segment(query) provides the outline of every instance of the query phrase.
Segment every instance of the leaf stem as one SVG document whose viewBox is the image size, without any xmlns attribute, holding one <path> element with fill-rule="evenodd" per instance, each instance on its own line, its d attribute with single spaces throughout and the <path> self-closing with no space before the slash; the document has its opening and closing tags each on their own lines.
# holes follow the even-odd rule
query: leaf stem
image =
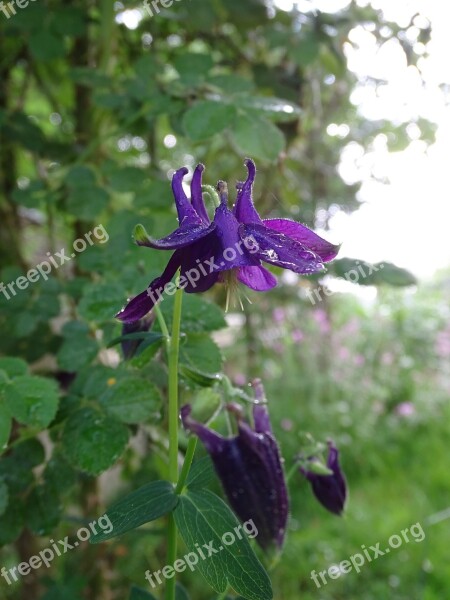
<svg viewBox="0 0 450 600">
<path fill-rule="evenodd" d="M 192 435 L 189 439 L 184 461 L 178 482 L 175 491 L 178 495 L 183 489 L 192 463 L 196 448 L 197 442 L 197 437 Z"/>
</svg>

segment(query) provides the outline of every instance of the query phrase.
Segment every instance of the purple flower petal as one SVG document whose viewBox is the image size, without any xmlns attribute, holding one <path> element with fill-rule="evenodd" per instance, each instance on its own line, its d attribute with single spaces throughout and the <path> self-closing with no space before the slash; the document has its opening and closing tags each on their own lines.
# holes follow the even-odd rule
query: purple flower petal
<svg viewBox="0 0 450 600">
<path fill-rule="evenodd" d="M 258 532 L 256 540 L 263 549 L 267 549 L 274 541 L 280 548 L 283 542 L 288 514 L 288 498 L 278 445 L 270 432 L 257 433 L 239 418 L 239 434 L 232 438 L 225 438 L 202 424 L 190 418 L 191 407 L 187 405 L 181 409 L 181 418 L 186 429 L 198 435 L 207 449 L 231 506 L 242 522 L 253 521 Z"/>
<path fill-rule="evenodd" d="M 191 405 L 187 404 L 182 407 L 180 411 L 182 422 L 185 429 L 193 433 L 199 437 L 208 452 L 212 454 L 221 453 L 224 449 L 225 445 L 230 441 L 201 423 L 194 420 L 190 416 L 192 410 Z"/>
<path fill-rule="evenodd" d="M 302 244 L 281 233 L 278 233 L 262 225 L 254 224 L 241 224 L 240 229 L 240 233 L 242 240 L 247 239 L 251 236 L 256 240 L 257 248 L 252 250 L 252 256 L 266 262 L 292 271 L 296 273 L 305 274 L 313 273 L 322 270 L 324 267 L 322 260 L 319 256 Z"/>
<path fill-rule="evenodd" d="M 200 163 L 195 168 L 191 183 L 191 203 L 193 207 L 197 214 L 206 225 L 210 224 L 210 219 L 207 212 L 203 199 L 202 192 L 202 174 L 204 170 L 204 165 Z"/>
<path fill-rule="evenodd" d="M 329 475 L 321 475 L 308 470 L 302 467 L 300 470 L 310 483 L 314 494 L 319 502 L 328 510 L 333 513 L 339 515 L 343 512 L 347 496 L 347 486 L 345 478 L 339 464 L 339 454 L 337 448 L 331 443 L 329 443 L 329 451 L 327 461 L 327 467 L 334 472 Z"/>
<path fill-rule="evenodd" d="M 181 252 L 175 251 L 167 265 L 162 275 L 153 280 L 146 289 L 131 300 L 126 305 L 120 312 L 116 314 L 116 318 L 120 319 L 123 323 L 131 323 L 140 319 L 148 313 L 159 300 L 165 285 L 169 283 L 181 264 Z"/>
<path fill-rule="evenodd" d="M 238 182 L 237 187 L 238 192 L 233 212 L 238 221 L 242 223 L 260 223 L 262 222 L 260 217 L 254 206 L 252 198 L 252 188 L 256 173 L 256 167 L 254 162 L 250 159 L 246 159 L 244 163 L 248 171 L 248 175 L 245 182 Z"/>
<path fill-rule="evenodd" d="M 238 280 L 250 288 L 256 291 L 266 291 L 273 288 L 277 285 L 277 280 L 275 276 L 262 266 L 245 266 L 239 268 L 238 275 Z"/>
<path fill-rule="evenodd" d="M 156 249 L 168 250 L 182 248 L 189 245 L 211 233 L 216 227 L 215 223 L 210 223 L 209 227 L 203 224 L 199 225 L 193 225 L 189 222 L 185 222 L 176 230 L 164 238 L 158 239 L 154 239 L 148 234 L 143 225 L 140 224 L 135 227 L 133 234 L 134 239 L 137 245 L 149 247 Z"/>
<path fill-rule="evenodd" d="M 222 270 L 227 270 L 243 266 L 255 265 L 259 265 L 259 260 L 253 258 L 247 249 L 243 239 L 239 233 L 240 225 L 233 213 L 229 210 L 224 202 L 215 210 L 214 222 L 216 225 L 216 233 L 219 239 L 222 252 L 217 258 Z"/>
<path fill-rule="evenodd" d="M 185 222 L 194 225 L 202 225 L 202 219 L 197 213 L 195 209 L 189 201 L 184 190 L 182 183 L 184 176 L 188 173 L 188 169 L 186 167 L 182 167 L 175 172 L 172 178 L 172 188 L 177 210 L 179 223 L 181 227 Z"/>
<path fill-rule="evenodd" d="M 285 235 L 304 245 L 315 253 L 325 262 L 332 260 L 337 254 L 339 250 L 339 246 L 326 241 L 306 226 L 300 223 L 287 219 L 264 219 L 263 224 L 267 227 L 277 232 Z"/>
<path fill-rule="evenodd" d="M 181 268 L 181 277 L 185 277 L 188 282 L 182 280 L 181 285 L 186 293 L 199 293 L 204 292 L 211 288 L 217 281 L 221 270 L 221 257 L 222 255 L 220 242 L 216 234 L 212 234 L 197 241 L 183 250 Z"/>
</svg>

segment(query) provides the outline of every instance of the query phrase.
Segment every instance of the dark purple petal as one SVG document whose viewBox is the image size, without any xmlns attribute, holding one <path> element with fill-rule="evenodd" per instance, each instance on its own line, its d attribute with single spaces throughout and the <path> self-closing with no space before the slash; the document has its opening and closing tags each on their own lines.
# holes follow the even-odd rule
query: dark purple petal
<svg viewBox="0 0 450 600">
<path fill-rule="evenodd" d="M 185 222 L 176 230 L 164 238 L 159 239 L 155 239 L 148 235 L 143 225 L 136 225 L 133 235 L 136 245 L 150 247 L 156 249 L 168 250 L 181 248 L 185 247 L 206 236 L 214 230 L 216 226 L 215 223 L 210 223 L 209 226 L 201 225 L 193 225 L 189 222 Z"/>
<path fill-rule="evenodd" d="M 252 250 L 252 256 L 266 262 L 292 271 L 296 273 L 305 274 L 313 273 L 322 270 L 324 267 L 322 260 L 319 256 L 302 244 L 281 233 L 278 233 L 262 225 L 254 224 L 241 224 L 240 229 L 240 233 L 242 240 L 247 239 L 251 236 L 256 240 L 257 248 Z"/>
<path fill-rule="evenodd" d="M 264 219 L 263 224 L 267 227 L 277 232 L 285 235 L 304 245 L 316 254 L 325 262 L 332 260 L 338 253 L 340 246 L 332 244 L 322 238 L 306 226 L 300 223 L 287 219 Z"/>
<path fill-rule="evenodd" d="M 199 437 L 208 452 L 212 455 L 223 453 L 224 447 L 232 440 L 229 440 L 202 424 L 196 421 L 190 417 L 191 411 L 191 406 L 188 404 L 182 407 L 180 411 L 182 422 L 185 429 L 193 433 Z"/>
<path fill-rule="evenodd" d="M 149 285 L 147 289 L 142 292 L 131 300 L 126 305 L 115 317 L 126 323 L 131 323 L 140 319 L 148 313 L 159 300 L 163 291 L 165 285 L 169 283 L 181 264 L 181 251 L 176 251 L 170 259 L 162 275 L 153 280 Z"/>
<path fill-rule="evenodd" d="M 129 323 L 124 323 L 122 329 L 121 335 L 123 336 L 128 334 L 149 331 L 155 319 L 153 312 L 145 318 Z M 128 339 L 126 340 L 122 340 L 121 345 L 122 351 L 125 359 L 129 359 L 133 357 L 142 342 L 142 339 Z"/>
<path fill-rule="evenodd" d="M 253 204 L 252 193 L 253 184 L 255 179 L 256 171 L 255 163 L 250 159 L 246 159 L 244 164 L 247 168 L 248 172 L 247 178 L 245 182 L 238 182 L 237 187 L 236 185 L 238 191 L 235 205 L 233 211 L 235 216 L 240 223 L 262 223 L 261 219 Z"/>
<path fill-rule="evenodd" d="M 339 457 L 337 448 L 330 442 L 327 463 L 328 468 L 332 470 L 334 474 L 326 475 L 321 475 L 308 470 L 304 468 L 299 469 L 303 475 L 310 481 L 314 494 L 319 502 L 328 510 L 333 513 L 339 515 L 343 512 L 347 496 L 347 486 L 345 478 L 339 464 Z"/>
<path fill-rule="evenodd" d="M 204 224 L 208 225 L 210 221 L 203 199 L 202 190 L 202 174 L 204 170 L 204 165 L 200 163 L 195 168 L 191 183 L 191 203 L 198 216 L 200 217 Z"/>
<path fill-rule="evenodd" d="M 239 268 L 238 275 L 238 280 L 250 288 L 256 291 L 266 291 L 271 289 L 277 285 L 277 278 L 263 266 L 245 266 Z"/>
<path fill-rule="evenodd" d="M 185 222 L 191 225 L 202 225 L 202 219 L 197 213 L 195 209 L 189 201 L 183 187 L 182 183 L 184 176 L 188 173 L 188 169 L 186 167 L 182 167 L 175 172 L 172 178 L 172 188 L 177 210 L 178 216 L 180 226 L 184 224 Z"/>
<path fill-rule="evenodd" d="M 264 550 L 274 543 L 281 547 L 284 537 L 288 515 L 288 498 L 279 450 L 275 440 L 270 432 L 270 424 L 265 414 L 258 414 L 263 405 L 256 407 L 255 420 L 265 431 L 257 433 L 239 418 L 239 434 L 229 439 L 222 436 L 190 418 L 190 406 L 186 406 L 181 409 L 181 415 L 185 428 L 199 436 L 210 455 L 227 497 L 231 506 L 242 522 L 253 520 L 258 533 L 256 540 Z M 238 415 L 238 411 L 231 405 L 230 410 Z"/>
<path fill-rule="evenodd" d="M 257 541 L 262 548 L 266 550 L 274 541 L 279 548 L 283 544 L 288 516 L 288 498 L 278 445 L 271 433 L 254 433 L 246 423 L 239 423 L 238 448 L 240 455 L 241 474 L 238 481 L 233 477 L 229 484 L 230 490 L 225 489 L 231 505 L 243 522 L 252 518 L 258 530 Z"/>
<path fill-rule="evenodd" d="M 183 250 L 181 268 L 181 277 L 186 279 L 180 279 L 180 286 L 188 293 L 199 293 L 204 292 L 211 288 L 218 280 L 221 269 L 220 265 L 222 252 L 220 242 L 214 231 L 211 235 L 207 236 L 187 247 Z"/>
</svg>

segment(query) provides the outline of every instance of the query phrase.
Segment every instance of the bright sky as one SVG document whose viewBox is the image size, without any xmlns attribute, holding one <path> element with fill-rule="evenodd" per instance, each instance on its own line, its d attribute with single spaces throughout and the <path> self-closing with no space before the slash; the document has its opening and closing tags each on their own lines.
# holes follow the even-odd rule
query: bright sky
<svg viewBox="0 0 450 600">
<path fill-rule="evenodd" d="M 340 256 L 349 256 L 375 262 L 386 260 L 407 268 L 422 277 L 430 277 L 437 269 L 450 266 L 450 238 L 449 234 L 450 206 L 450 105 L 439 85 L 450 84 L 450 37 L 448 28 L 450 4 L 442 0 L 371 0 L 372 7 L 383 9 L 386 19 L 397 21 L 403 28 L 408 25 L 411 17 L 418 13 L 426 17 L 432 24 L 432 36 L 427 48 L 427 55 L 420 58 L 420 65 L 425 86 L 416 68 L 407 66 L 404 53 L 397 42 L 389 42 L 380 47 L 369 30 L 357 27 L 350 34 L 351 43 L 359 45 L 357 50 L 348 44 L 346 50 L 349 68 L 356 73 L 361 82 L 350 98 L 361 114 L 369 119 L 387 118 L 400 122 L 422 116 L 438 124 L 436 144 L 428 148 L 420 139 L 420 130 L 416 125 L 409 128 L 410 145 L 405 152 L 387 152 L 385 135 L 379 135 L 371 152 L 364 155 L 360 146 L 350 142 L 343 153 L 339 172 L 347 183 L 363 182 L 358 198 L 362 203 L 361 208 L 350 216 L 338 212 L 330 222 L 332 240 L 343 242 Z M 324 11 L 334 12 L 349 5 L 349 0 L 299 0 L 297 4 L 300 10 L 310 10 L 312 5 Z M 366 75 L 382 78 L 387 83 L 377 92 L 373 87 L 363 84 Z M 418 16 L 406 34 L 414 41 L 419 28 L 427 22 Z M 275 0 L 279 7 L 289 9 L 294 3 L 290 0 Z M 336 123 L 327 129 L 330 134 L 340 133 Z M 420 55 L 426 51 L 422 44 L 416 44 L 415 49 Z M 376 182 L 371 175 L 386 180 L 387 184 Z M 358 4 L 367 6 L 368 0 L 360 0 Z"/>
</svg>

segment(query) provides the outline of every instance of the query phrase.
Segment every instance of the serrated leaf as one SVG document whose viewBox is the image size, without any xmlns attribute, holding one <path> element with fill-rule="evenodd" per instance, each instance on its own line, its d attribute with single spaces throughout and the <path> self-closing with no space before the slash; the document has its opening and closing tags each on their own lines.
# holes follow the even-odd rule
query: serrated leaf
<svg viewBox="0 0 450 600">
<path fill-rule="evenodd" d="M 65 371 L 71 372 L 75 372 L 90 362 L 97 354 L 99 349 L 97 341 L 91 337 L 83 335 L 79 336 L 74 336 L 64 340 L 57 354 L 57 361 L 60 368 Z"/>
<path fill-rule="evenodd" d="M 27 525 L 34 534 L 42 536 L 51 533 L 59 523 L 61 512 L 61 506 L 59 500 L 59 496 L 50 488 L 45 485 L 39 485 L 34 488 L 26 499 L 25 508 Z"/>
<path fill-rule="evenodd" d="M 239 527 L 239 523 L 230 509 L 218 496 L 207 490 L 189 490 L 186 494 L 181 496 L 177 507 L 174 512 L 175 520 L 181 535 L 189 551 L 198 554 L 197 545 L 212 544 L 216 552 L 204 560 L 200 558 L 195 566 L 216 592 L 223 593 L 230 586 L 238 593 L 243 595 L 248 600 L 271 600 L 273 597 L 270 580 L 264 568 L 254 553 L 246 537 L 242 534 L 242 540 L 237 536 L 235 529 Z M 231 545 L 231 534 L 235 539 Z M 225 542 L 224 533 L 228 535 Z"/>
<path fill-rule="evenodd" d="M 182 319 L 182 331 L 186 333 L 200 333 L 218 330 L 227 326 L 223 312 L 216 304 L 202 299 L 199 295 L 191 294 L 183 294 Z M 161 310 L 167 323 L 172 323 L 174 300 L 173 296 L 164 297 L 164 301 L 160 303 Z"/>
<path fill-rule="evenodd" d="M 62 439 L 62 449 L 70 463 L 81 470 L 93 475 L 97 475 L 109 468 L 120 458 L 128 441 L 129 433 L 127 427 L 115 419 L 91 408 L 85 407 L 71 414 L 65 424 Z"/>
<path fill-rule="evenodd" d="M 107 510 L 106 514 L 112 523 L 113 528 L 110 533 L 103 532 L 96 534 L 90 538 L 90 543 L 97 543 L 105 541 L 129 531 L 135 529 L 143 524 L 154 520 L 170 512 L 177 506 L 179 498 L 175 493 L 173 485 L 167 481 L 156 481 L 145 485 L 123 498 Z"/>
<path fill-rule="evenodd" d="M 139 423 L 144 423 L 159 418 L 159 414 L 161 402 L 161 396 L 157 387 L 149 381 L 142 379 L 128 377 L 121 380 L 107 389 L 101 397 L 100 401 L 107 411 L 121 421 L 128 424 Z"/>
<path fill-rule="evenodd" d="M 244 155 L 262 159 L 262 160 L 275 161 L 284 149 L 285 145 L 285 141 L 283 133 L 271 122 L 261 116 L 250 114 L 240 114 L 236 120 L 232 132 L 232 137 L 239 151 Z"/>
<path fill-rule="evenodd" d="M 4 513 L 0 517 L 0 547 L 13 542 L 18 538 L 23 528 L 24 518 L 22 502 L 18 499 L 13 502 L 10 501 Z"/>
<path fill-rule="evenodd" d="M 115 315 L 120 309 L 125 302 L 125 296 L 124 291 L 119 284 L 111 283 L 98 283 L 87 286 L 84 290 L 83 296 L 78 306 L 79 314 L 88 321 L 104 321 L 113 319 Z"/>
<path fill-rule="evenodd" d="M 216 343 L 208 335 L 194 334 L 190 334 L 180 348 L 180 363 L 185 365 L 191 369 L 205 375 L 215 375 L 221 371 L 223 359 L 221 353 Z"/>
<path fill-rule="evenodd" d="M 234 105 L 211 101 L 202 101 L 187 110 L 183 118 L 183 127 L 188 137 L 194 141 L 198 141 L 207 139 L 216 134 L 221 132 L 232 124 L 236 115 L 236 111 Z"/>
<path fill-rule="evenodd" d="M 44 428 L 48 426 L 54 418 L 57 412 L 59 397 L 58 387 L 56 381 L 37 376 L 26 376 L 20 376 L 15 378 L 8 387 L 6 403 L 12 416 L 17 419 L 20 423 L 36 427 Z"/>
<path fill-rule="evenodd" d="M 186 481 L 186 486 L 190 489 L 200 489 L 208 486 L 210 482 L 214 479 L 215 475 L 213 464 L 209 456 L 204 456 L 193 463 Z"/>
<path fill-rule="evenodd" d="M 5 371 L 10 378 L 22 375 L 26 375 L 28 371 L 28 367 L 27 363 L 23 360 L 19 358 L 11 357 L 2 357 L 0 360 L 0 370 Z"/>
</svg>

